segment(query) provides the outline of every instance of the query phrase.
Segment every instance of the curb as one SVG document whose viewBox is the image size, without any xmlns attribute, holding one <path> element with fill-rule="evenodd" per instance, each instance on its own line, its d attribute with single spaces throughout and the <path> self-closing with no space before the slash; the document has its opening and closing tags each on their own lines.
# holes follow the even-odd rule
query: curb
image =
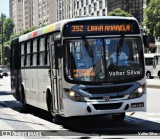
<svg viewBox="0 0 160 139">
<path fill-rule="evenodd" d="M 153 88 L 160 89 L 160 86 L 158 85 L 147 85 L 147 88 Z"/>
</svg>

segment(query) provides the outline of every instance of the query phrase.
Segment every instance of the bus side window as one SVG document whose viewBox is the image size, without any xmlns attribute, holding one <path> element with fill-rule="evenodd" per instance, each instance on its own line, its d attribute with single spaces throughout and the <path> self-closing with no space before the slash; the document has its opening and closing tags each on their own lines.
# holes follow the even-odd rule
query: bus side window
<svg viewBox="0 0 160 139">
<path fill-rule="evenodd" d="M 36 39 L 34 40 L 33 41 L 33 60 L 32 58 L 33 62 L 32 60 L 33 66 L 37 66 L 37 39 Z"/>
<path fill-rule="evenodd" d="M 21 67 L 24 67 L 24 57 L 25 59 L 24 50 L 24 43 L 22 43 L 21 46 Z"/>
<path fill-rule="evenodd" d="M 45 64 L 45 38 L 44 37 L 40 39 L 39 48 L 39 61 L 40 59 L 39 64 L 40 66 L 44 66 Z"/>
<path fill-rule="evenodd" d="M 30 53 L 31 51 L 30 60 L 30 66 L 33 66 L 33 40 L 31 40 L 31 46 L 30 50 L 31 48 Z"/>
<path fill-rule="evenodd" d="M 47 35 L 45 38 L 45 65 L 48 66 L 49 66 L 49 37 Z"/>
<path fill-rule="evenodd" d="M 37 42 L 37 66 L 40 66 L 40 39 L 38 37 Z"/>
<path fill-rule="evenodd" d="M 24 67 L 26 67 L 27 61 L 27 42 L 25 42 L 24 45 Z"/>
<path fill-rule="evenodd" d="M 30 52 L 31 48 L 31 44 L 29 40 L 27 43 L 26 57 L 26 66 L 29 67 L 30 67 L 30 54 L 31 50 Z"/>
</svg>

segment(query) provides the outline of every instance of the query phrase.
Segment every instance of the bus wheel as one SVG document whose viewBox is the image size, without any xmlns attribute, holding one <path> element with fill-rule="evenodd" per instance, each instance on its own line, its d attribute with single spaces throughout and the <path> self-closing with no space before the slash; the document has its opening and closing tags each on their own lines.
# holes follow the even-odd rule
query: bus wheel
<svg viewBox="0 0 160 139">
<path fill-rule="evenodd" d="M 53 118 L 53 122 L 57 124 L 61 124 L 62 120 L 62 117 L 59 115 L 55 115 Z"/>
<path fill-rule="evenodd" d="M 121 114 L 112 115 L 112 119 L 116 121 L 123 121 L 125 117 L 125 113 L 119 113 Z"/>
<path fill-rule="evenodd" d="M 22 108 L 23 112 L 27 112 L 28 110 L 28 105 L 27 105 L 25 96 L 24 92 L 24 88 L 22 86 Z"/>
<path fill-rule="evenodd" d="M 49 118 L 50 116 L 49 120 L 50 118 L 51 122 L 58 124 L 60 124 L 61 120 L 62 117 L 60 115 L 54 114 L 53 109 L 53 104 L 52 97 L 50 93 L 48 93 L 47 99 L 47 103 L 48 111 L 50 115 Z"/>
<path fill-rule="evenodd" d="M 146 75 L 149 80 L 151 77 L 151 73 L 149 72 L 148 71 Z"/>
<path fill-rule="evenodd" d="M 48 93 L 47 98 L 47 103 L 48 111 L 53 117 L 53 104 L 52 97 L 50 93 Z"/>
</svg>

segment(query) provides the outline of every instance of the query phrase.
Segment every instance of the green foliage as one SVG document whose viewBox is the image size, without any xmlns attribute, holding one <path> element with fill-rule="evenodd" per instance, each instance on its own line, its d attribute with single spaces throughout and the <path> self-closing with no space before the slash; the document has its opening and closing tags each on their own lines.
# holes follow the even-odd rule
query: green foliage
<svg viewBox="0 0 160 139">
<path fill-rule="evenodd" d="M 13 20 L 9 18 L 8 17 L 5 21 L 4 19 L 4 40 L 3 38 L 4 42 L 11 40 L 10 39 L 10 37 L 13 33 L 14 23 L 13 25 Z"/>
<path fill-rule="evenodd" d="M 115 10 L 108 13 L 108 16 L 122 16 L 129 17 L 133 17 L 133 15 L 120 9 L 121 8 L 116 8 Z"/>
<path fill-rule="evenodd" d="M 22 35 L 30 32 L 39 28 L 38 26 L 34 26 L 23 31 L 18 34 L 13 34 L 14 25 L 13 20 L 14 19 L 8 18 L 7 18 L 5 14 L 2 13 L 0 19 L 0 63 L 1 65 L 2 57 L 2 42 L 1 44 L 2 40 L 2 23 L 3 25 L 3 45 L 4 63 L 5 65 L 9 65 L 10 58 L 9 55 L 9 49 L 12 38 L 13 39 Z M 47 25 L 43 24 L 42 27 L 43 25 L 43 27 Z"/>
<path fill-rule="evenodd" d="M 4 50 L 4 65 L 9 65 L 10 57 L 10 50 L 9 46 L 5 46 L 3 52 Z"/>
<path fill-rule="evenodd" d="M 150 35 L 154 35 L 156 37 L 160 36 L 160 0 L 150 0 L 150 1 L 146 9 L 145 10 L 145 16 L 144 23 L 148 29 Z"/>
<path fill-rule="evenodd" d="M 11 18 L 7 18 L 5 14 L 2 13 L 0 19 L 0 65 L 2 61 L 2 41 L 3 43 L 3 52 L 4 64 L 7 65 L 8 65 L 9 61 L 9 50 L 10 42 L 9 44 L 10 40 L 10 37 L 13 33 L 14 24 L 12 19 Z M 3 39 L 2 36 L 2 32 L 3 34 Z"/>
</svg>

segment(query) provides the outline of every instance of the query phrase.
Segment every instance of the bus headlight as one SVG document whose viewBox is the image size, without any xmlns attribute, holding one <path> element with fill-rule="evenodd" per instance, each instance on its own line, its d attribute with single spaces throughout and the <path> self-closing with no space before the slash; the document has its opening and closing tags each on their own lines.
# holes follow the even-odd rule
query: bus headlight
<svg viewBox="0 0 160 139">
<path fill-rule="evenodd" d="M 68 97 L 69 98 L 74 101 L 82 102 L 86 102 L 86 101 L 83 96 L 80 95 L 76 92 L 72 90 L 66 89 L 68 90 L 65 89 L 64 91 L 65 93 Z"/>
<path fill-rule="evenodd" d="M 129 97 L 129 99 L 139 98 L 140 97 L 144 94 L 145 86 L 144 84 L 143 86 L 141 86 L 134 91 Z"/>
</svg>

